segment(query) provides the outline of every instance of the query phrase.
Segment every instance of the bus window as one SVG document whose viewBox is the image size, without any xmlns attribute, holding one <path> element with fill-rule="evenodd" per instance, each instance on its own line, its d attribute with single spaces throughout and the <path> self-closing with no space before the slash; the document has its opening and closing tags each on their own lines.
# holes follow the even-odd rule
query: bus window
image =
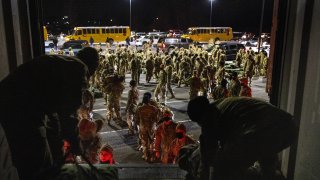
<svg viewBox="0 0 320 180">
<path fill-rule="evenodd" d="M 110 33 L 115 33 L 115 29 L 111 28 L 113 29 L 110 29 Z"/>
<path fill-rule="evenodd" d="M 119 28 L 118 31 L 118 33 L 122 33 L 122 28 Z"/>
<path fill-rule="evenodd" d="M 100 34 L 100 29 L 96 29 L 96 34 Z"/>
<path fill-rule="evenodd" d="M 229 29 L 227 29 L 225 30 L 227 35 L 229 35 L 229 31 L 230 33 Z"/>
<path fill-rule="evenodd" d="M 91 31 L 91 29 L 87 29 L 87 34 L 92 34 Z"/>
<path fill-rule="evenodd" d="M 118 29 L 116 27 L 114 30 L 114 33 L 118 33 Z"/>
<path fill-rule="evenodd" d="M 82 35 L 82 30 L 77 30 L 76 33 L 76 35 Z"/>
<path fill-rule="evenodd" d="M 210 29 L 206 29 L 205 31 L 207 32 L 204 33 L 209 34 L 210 34 Z"/>
<path fill-rule="evenodd" d="M 199 29 L 197 29 L 196 32 L 196 34 L 201 34 L 201 30 Z"/>
<path fill-rule="evenodd" d="M 127 33 L 125 28 L 123 28 L 123 34 L 125 35 Z"/>
<path fill-rule="evenodd" d="M 106 29 L 102 29 L 102 34 L 105 34 L 106 33 Z"/>
<path fill-rule="evenodd" d="M 87 30 L 85 29 L 83 29 L 83 34 L 87 34 Z"/>
<path fill-rule="evenodd" d="M 110 33 L 110 29 L 106 29 L 106 33 Z"/>
</svg>

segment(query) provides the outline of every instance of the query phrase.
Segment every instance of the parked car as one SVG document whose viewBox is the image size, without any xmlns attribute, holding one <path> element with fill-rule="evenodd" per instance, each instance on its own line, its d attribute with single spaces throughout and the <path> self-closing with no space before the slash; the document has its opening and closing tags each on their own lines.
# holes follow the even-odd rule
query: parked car
<svg viewBox="0 0 320 180">
<path fill-rule="evenodd" d="M 62 47 L 62 48 L 67 56 L 69 53 L 69 47 L 72 47 L 74 53 L 76 56 L 78 52 L 83 48 L 89 46 L 89 45 L 88 41 L 84 40 L 70 40 L 72 41 L 65 42 Z"/>
<path fill-rule="evenodd" d="M 192 40 L 187 38 L 171 37 L 166 37 L 168 38 L 164 38 L 161 40 L 162 42 L 163 51 L 166 52 L 172 53 L 170 52 L 176 48 L 181 48 L 181 47 L 185 48 L 189 48 L 189 45 L 193 43 L 193 41 Z"/>
<path fill-rule="evenodd" d="M 221 41 L 221 42 L 212 46 L 207 49 L 208 52 L 211 52 L 214 47 L 220 47 L 221 49 L 226 51 L 227 61 L 231 61 L 236 59 L 236 55 L 239 50 L 242 49 L 246 49 L 244 45 L 238 42 L 234 41 Z"/>
<path fill-rule="evenodd" d="M 141 46 L 145 44 L 150 42 L 152 38 L 153 41 L 152 46 L 156 46 L 157 45 L 160 38 L 164 37 L 165 36 L 157 35 L 151 34 L 153 35 L 148 35 L 141 37 L 137 39 L 135 45 L 137 46 Z"/>
<path fill-rule="evenodd" d="M 167 33 L 167 37 L 182 37 L 180 36 L 184 34 L 182 30 L 174 29 L 173 30 L 169 30 L 168 35 Z"/>
<path fill-rule="evenodd" d="M 45 41 L 45 54 L 49 54 L 51 49 L 54 48 L 54 44 L 52 40 L 47 40 L 49 41 Z"/>
</svg>

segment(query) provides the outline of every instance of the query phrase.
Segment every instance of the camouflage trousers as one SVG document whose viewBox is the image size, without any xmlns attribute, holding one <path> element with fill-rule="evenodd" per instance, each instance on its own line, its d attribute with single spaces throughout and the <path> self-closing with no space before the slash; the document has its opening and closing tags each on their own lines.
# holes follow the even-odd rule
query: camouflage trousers
<svg viewBox="0 0 320 180">
<path fill-rule="evenodd" d="M 153 134 L 152 127 L 148 128 L 141 128 L 139 132 L 139 135 L 141 140 L 141 144 L 143 148 L 143 158 L 148 161 L 150 160 L 151 149 L 150 148 L 153 142 L 152 139 L 153 141 Z"/>
<path fill-rule="evenodd" d="M 107 104 L 107 120 L 109 124 L 111 120 L 116 118 L 118 122 L 120 119 L 121 121 L 120 106 L 120 99 L 116 100 L 112 100 L 114 101 L 109 100 Z"/>
<path fill-rule="evenodd" d="M 165 98 L 165 94 L 166 90 L 165 88 L 166 84 L 160 83 L 156 86 L 156 88 L 154 94 L 157 101 L 159 101 L 159 94 L 162 93 L 162 96 L 161 96 L 163 100 Z"/>
<path fill-rule="evenodd" d="M 153 71 L 152 70 L 148 70 L 147 68 L 146 77 L 146 82 L 149 83 L 153 75 Z"/>
</svg>

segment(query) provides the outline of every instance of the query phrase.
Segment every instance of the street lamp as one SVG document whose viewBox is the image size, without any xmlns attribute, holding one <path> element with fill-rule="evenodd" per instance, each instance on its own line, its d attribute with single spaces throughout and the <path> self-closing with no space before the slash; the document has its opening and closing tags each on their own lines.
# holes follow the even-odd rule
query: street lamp
<svg viewBox="0 0 320 180">
<path fill-rule="evenodd" d="M 212 25 L 212 4 L 214 0 L 208 0 L 211 2 L 211 6 L 210 17 L 210 28 Z"/>
</svg>

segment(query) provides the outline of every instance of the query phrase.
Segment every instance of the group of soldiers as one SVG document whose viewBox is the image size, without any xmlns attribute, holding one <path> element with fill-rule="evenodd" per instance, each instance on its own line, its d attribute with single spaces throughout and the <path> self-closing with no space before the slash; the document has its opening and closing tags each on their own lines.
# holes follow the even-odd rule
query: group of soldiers
<svg viewBox="0 0 320 180">
<path fill-rule="evenodd" d="M 103 92 L 107 107 L 106 119 L 110 126 L 111 120 L 120 125 L 123 121 L 120 110 L 120 102 L 122 94 L 125 88 L 125 75 L 131 73 L 130 89 L 128 93 L 128 98 L 126 106 L 126 119 L 129 129 L 128 134 L 135 134 L 135 130 L 139 133 L 140 146 L 144 153 L 143 158 L 150 162 L 160 158 L 165 163 L 174 162 L 174 158 L 169 160 L 169 145 L 174 140 L 176 128 L 178 125 L 171 120 L 173 125 L 171 129 L 172 138 L 167 131 L 165 137 L 170 139 L 162 141 L 168 146 L 165 148 L 158 148 L 163 146 L 157 138 L 157 130 L 164 132 L 171 128 L 167 126 L 162 127 L 161 124 L 169 124 L 162 119 L 168 119 L 167 115 L 171 113 L 170 119 L 173 115 L 172 111 L 164 105 L 168 97 L 170 92 L 171 98 L 176 98 L 171 86 L 176 83 L 176 89 L 183 85 L 190 88 L 189 92 L 190 100 L 198 96 L 203 96 L 217 100 L 232 96 L 247 96 L 251 97 L 251 79 L 253 75 L 265 75 L 266 71 L 267 56 L 263 53 L 256 54 L 251 50 L 247 51 L 240 49 L 234 62 L 241 73 L 233 72 L 227 73 L 225 66 L 227 59 L 226 51 L 218 47 L 209 52 L 206 51 L 201 48 L 191 45 L 189 49 L 179 48 L 174 49 L 170 54 L 159 51 L 153 52 L 149 47 L 139 51 L 131 47 L 121 46 L 112 51 L 107 49 L 106 51 L 99 50 L 100 56 L 100 63 L 95 73 L 90 80 L 91 86 Z M 139 91 L 137 87 L 140 83 L 140 76 L 142 73 L 146 74 L 145 82 L 151 84 L 154 79 L 157 84 L 154 91 L 154 100 L 151 93 L 143 96 L 143 101 L 139 105 Z M 167 151 L 164 159 L 162 154 L 156 153 L 160 150 Z M 241 74 L 242 78 L 237 77 Z"/>
</svg>

